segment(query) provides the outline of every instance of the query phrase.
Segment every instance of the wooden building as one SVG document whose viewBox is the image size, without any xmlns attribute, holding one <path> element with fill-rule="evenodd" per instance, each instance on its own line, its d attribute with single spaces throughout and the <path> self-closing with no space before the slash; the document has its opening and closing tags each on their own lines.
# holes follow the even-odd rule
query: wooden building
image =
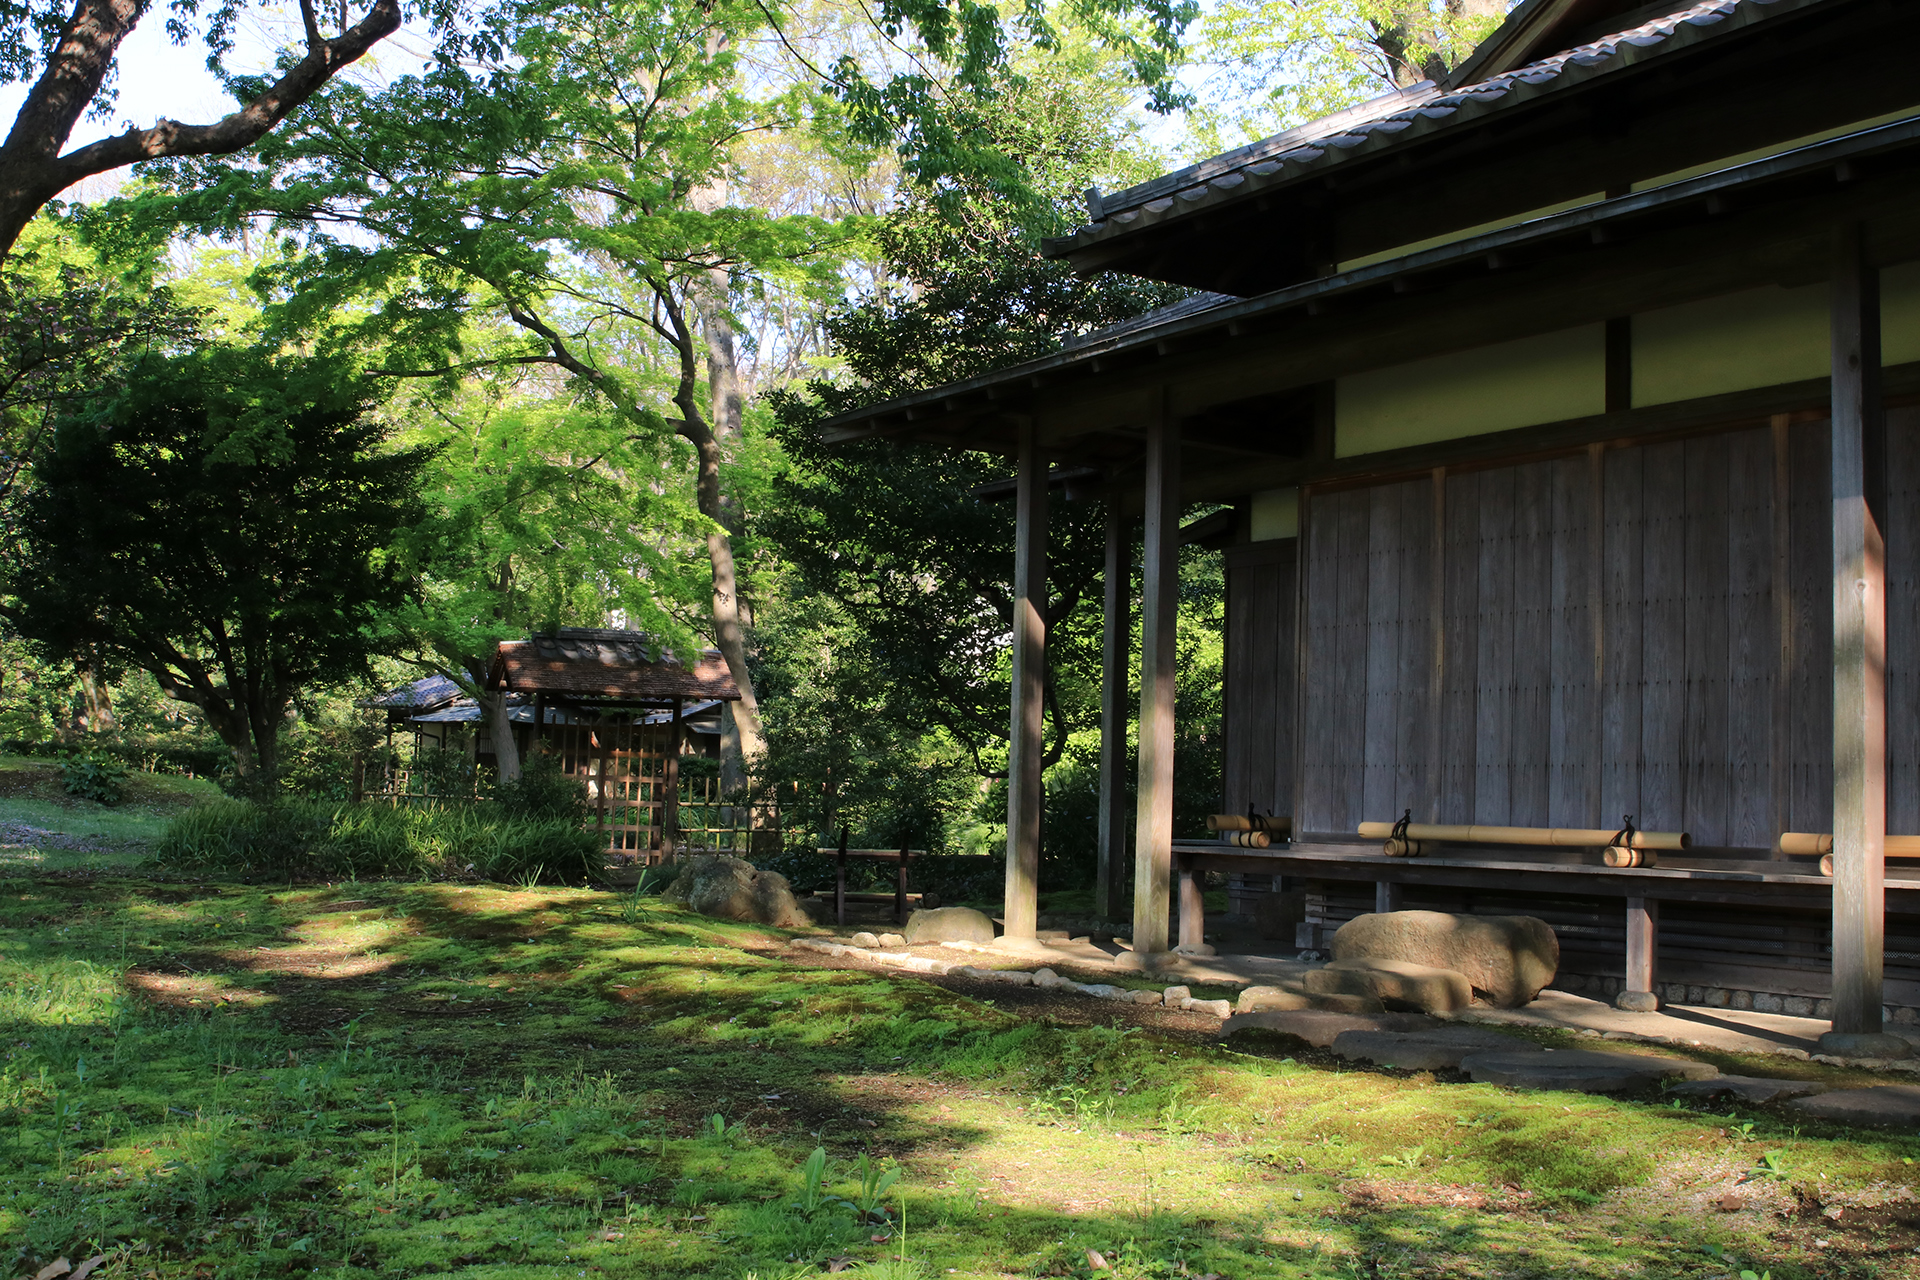
<svg viewBox="0 0 1920 1280">
<path fill-rule="evenodd" d="M 1734 989 L 1738 1000 L 1829 1002 L 1837 1035 L 1873 1035 L 1920 1004 L 1920 878 L 1884 873 L 1884 833 L 1920 834 L 1920 82 L 1905 64 L 1920 32 L 1920 4 L 1867 0 L 1526 0 L 1457 71 L 1126 190 L 1088 195 L 1088 223 L 1047 247 L 1082 272 L 1123 271 L 1204 291 L 1165 314 L 1073 340 L 1052 356 L 840 417 L 827 436 L 1000 450 L 1020 460 L 1007 933 L 1032 936 L 1048 488 L 1067 469 L 1104 474 L 1116 566 L 1141 518 L 1145 569 L 1138 813 L 1102 815 L 1107 869 L 1117 873 L 1122 826 L 1136 830 L 1134 944 L 1147 955 L 1173 945 L 1167 888 L 1180 867 L 1305 877 L 1323 923 L 1392 903 L 1540 913 L 1561 931 L 1568 980 Z M 1259 854 L 1189 841 L 1171 828 L 1173 584 L 1181 513 L 1199 503 L 1230 505 L 1226 803 L 1292 816 L 1295 841 Z M 1425 823 L 1688 831 L 1695 847 L 1654 867 L 1605 867 L 1597 851 L 1453 844 L 1424 858 L 1387 858 L 1355 828 L 1407 813 Z M 1780 852 L 1786 832 L 1834 835 L 1834 876 Z M 1124 675 L 1125 597 L 1110 591 L 1109 683 Z M 1199 944 L 1198 894 L 1185 894 L 1178 938 Z M 1123 739 L 1109 698 L 1110 764 Z"/>
<path fill-rule="evenodd" d="M 559 756 L 563 771 L 585 780 L 597 827 L 606 833 L 610 855 L 653 863 L 669 855 L 678 841 L 679 766 L 686 740 L 684 712 L 688 702 L 717 703 L 739 700 L 739 690 L 717 649 L 702 651 L 690 665 L 640 631 L 564 628 L 497 645 L 485 688 L 532 699 L 531 738 Z"/>
</svg>

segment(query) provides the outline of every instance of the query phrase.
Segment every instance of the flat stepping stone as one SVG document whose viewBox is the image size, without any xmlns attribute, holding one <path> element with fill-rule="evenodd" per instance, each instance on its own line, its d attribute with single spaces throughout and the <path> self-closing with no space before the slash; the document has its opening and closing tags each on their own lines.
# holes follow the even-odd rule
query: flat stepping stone
<svg viewBox="0 0 1920 1280">
<path fill-rule="evenodd" d="M 1719 1071 L 1710 1064 L 1681 1059 L 1587 1050 L 1517 1052 L 1503 1050 L 1471 1054 L 1462 1059 L 1458 1067 L 1477 1082 L 1498 1084 L 1516 1088 L 1607 1093 L 1635 1090 L 1676 1075 L 1699 1081 L 1717 1076 Z"/>
<path fill-rule="evenodd" d="M 1433 1020 L 1417 1014 L 1355 1014 L 1316 1009 L 1302 1010 L 1269 1010 L 1233 1015 L 1226 1020 L 1221 1033 L 1224 1038 L 1240 1031 L 1260 1029 L 1294 1037 L 1316 1047 L 1327 1048 L 1341 1033 L 1355 1031 L 1409 1031 L 1439 1025 Z"/>
<path fill-rule="evenodd" d="M 1336 1055 L 1351 1060 L 1365 1060 L 1384 1066 L 1413 1070 L 1456 1070 L 1465 1057 L 1483 1052 L 1524 1053 L 1530 1051 L 1526 1042 L 1496 1031 L 1470 1026 L 1443 1026 L 1428 1030 L 1409 1032 L 1358 1030 L 1343 1032 L 1330 1045 Z"/>
<path fill-rule="evenodd" d="M 1704 1080 L 1692 1080 L 1673 1086 L 1672 1092 L 1678 1095 L 1705 1098 L 1730 1096 L 1746 1102 L 1757 1103 L 1828 1092 L 1830 1087 L 1816 1082 L 1732 1075 L 1722 1075 Z"/>
<path fill-rule="evenodd" d="M 1831 1091 L 1795 1100 L 1788 1105 L 1819 1118 L 1863 1126 L 1912 1128 L 1920 1125 L 1920 1085 L 1889 1085 L 1864 1088 Z"/>
</svg>

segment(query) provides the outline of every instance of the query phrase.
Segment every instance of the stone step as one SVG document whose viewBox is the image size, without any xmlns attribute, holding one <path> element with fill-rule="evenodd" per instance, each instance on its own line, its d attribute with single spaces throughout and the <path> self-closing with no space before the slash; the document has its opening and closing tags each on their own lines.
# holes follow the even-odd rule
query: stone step
<svg viewBox="0 0 1920 1280">
<path fill-rule="evenodd" d="M 1857 1125 L 1877 1127 L 1895 1126 L 1911 1129 L 1920 1125 L 1920 1085 L 1889 1085 L 1864 1088 L 1832 1091 L 1797 1099 L 1788 1104 L 1795 1109 L 1819 1118 Z"/>
<path fill-rule="evenodd" d="M 1732 1097 L 1752 1104 L 1828 1092 L 1832 1087 L 1809 1081 L 1730 1075 L 1722 1075 L 1708 1079 L 1684 1082 L 1671 1087 L 1675 1095 L 1705 1098 Z"/>
<path fill-rule="evenodd" d="M 1475 1053 L 1462 1059 L 1458 1067 L 1477 1082 L 1498 1084 L 1516 1088 L 1607 1093 L 1635 1090 L 1674 1076 L 1697 1080 L 1718 1076 L 1718 1069 L 1709 1064 L 1681 1059 L 1632 1054 L 1577 1050 L 1499 1051 Z"/>
<path fill-rule="evenodd" d="M 1423 1015 L 1403 1013 L 1355 1014 L 1316 1009 L 1302 1010 L 1273 1010 L 1236 1014 L 1226 1020 L 1221 1033 L 1223 1037 L 1250 1030 L 1264 1030 L 1301 1040 L 1314 1047 L 1327 1048 L 1345 1031 L 1409 1031 L 1434 1028 L 1441 1024 Z"/>
<path fill-rule="evenodd" d="M 1354 1030 L 1341 1033 L 1331 1043 L 1332 1052 L 1346 1059 L 1370 1061 L 1380 1065 L 1412 1070 L 1456 1070 L 1466 1056 L 1491 1051 L 1511 1053 L 1542 1052 L 1521 1039 L 1476 1026 L 1442 1026 L 1427 1030 L 1408 1032 Z"/>
</svg>

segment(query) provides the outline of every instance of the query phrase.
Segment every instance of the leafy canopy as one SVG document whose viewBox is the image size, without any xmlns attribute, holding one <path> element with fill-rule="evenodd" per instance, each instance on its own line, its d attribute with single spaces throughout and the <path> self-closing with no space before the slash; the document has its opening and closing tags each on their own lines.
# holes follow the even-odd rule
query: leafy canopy
<svg viewBox="0 0 1920 1280">
<path fill-rule="evenodd" d="M 396 642 L 383 628 L 412 589 L 387 567 L 386 548 L 421 512 L 416 487 L 426 453 L 385 449 L 386 426 L 367 414 L 363 386 L 336 363 L 217 346 L 182 358 L 144 360 L 122 388 L 91 412 L 65 421 L 22 506 L 22 560 L 11 577 L 20 631 L 56 657 L 88 650 L 110 663 L 146 670 L 170 696 L 197 705 L 230 749 L 240 774 L 273 777 L 280 728 L 296 693 L 361 675 L 371 654 Z"/>
</svg>

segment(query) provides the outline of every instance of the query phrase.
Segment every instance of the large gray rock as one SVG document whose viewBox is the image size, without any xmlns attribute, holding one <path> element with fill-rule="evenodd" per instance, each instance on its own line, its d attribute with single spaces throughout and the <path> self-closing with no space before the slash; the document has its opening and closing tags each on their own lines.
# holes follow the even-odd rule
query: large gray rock
<svg viewBox="0 0 1920 1280">
<path fill-rule="evenodd" d="M 1470 1006 L 1473 994 L 1468 978 L 1456 970 L 1390 959 L 1340 960 L 1305 975 L 1303 986 L 1309 995 L 1331 996 L 1336 995 L 1371 996 L 1388 1008 L 1410 1008 L 1432 1013 L 1451 1013 Z"/>
<path fill-rule="evenodd" d="M 1920 1125 L 1920 1085 L 1889 1085 L 1856 1089 L 1840 1090 L 1794 1100 L 1789 1105 L 1802 1112 L 1824 1119 L 1861 1126 L 1914 1128 Z"/>
<path fill-rule="evenodd" d="M 1223 1037 L 1250 1030 L 1264 1030 L 1296 1038 L 1316 1047 L 1328 1048 L 1341 1033 L 1358 1030 L 1377 1031 L 1407 1031 L 1438 1026 L 1434 1020 L 1418 1014 L 1354 1014 L 1310 1009 L 1293 1011 L 1273 1010 L 1236 1014 L 1227 1019 L 1221 1033 Z"/>
<path fill-rule="evenodd" d="M 1330 1048 L 1340 1057 L 1410 1070 L 1456 1070 L 1463 1059 L 1476 1053 L 1494 1051 L 1526 1053 L 1530 1046 L 1514 1037 L 1479 1027 L 1454 1025 L 1412 1032 L 1357 1030 L 1344 1032 L 1335 1038 Z"/>
<path fill-rule="evenodd" d="M 704 915 L 789 928 L 805 928 L 811 923 L 796 902 L 787 878 L 777 873 L 759 870 L 745 860 L 725 855 L 699 855 L 681 864 L 678 876 L 661 894 L 662 901 L 687 907 Z"/>
<path fill-rule="evenodd" d="M 992 920 L 979 911 L 962 906 L 914 910 L 904 928 L 904 936 L 909 944 L 945 942 L 965 942 L 990 943 L 994 941 L 995 933 Z"/>
<path fill-rule="evenodd" d="M 1458 1064 L 1475 1082 L 1499 1084 L 1516 1088 L 1611 1093 L 1639 1089 L 1675 1076 L 1696 1080 L 1715 1077 L 1719 1070 L 1709 1064 L 1682 1059 L 1599 1051 L 1494 1050 L 1467 1055 Z"/>
<path fill-rule="evenodd" d="M 1330 947 L 1336 961 L 1397 961 L 1464 973 L 1473 990 L 1495 1006 L 1517 1008 L 1531 1002 L 1556 974 L 1559 955 L 1558 941 L 1549 926 L 1536 918 L 1521 916 L 1479 916 L 1422 911 L 1362 914 L 1339 928 Z"/>
</svg>

